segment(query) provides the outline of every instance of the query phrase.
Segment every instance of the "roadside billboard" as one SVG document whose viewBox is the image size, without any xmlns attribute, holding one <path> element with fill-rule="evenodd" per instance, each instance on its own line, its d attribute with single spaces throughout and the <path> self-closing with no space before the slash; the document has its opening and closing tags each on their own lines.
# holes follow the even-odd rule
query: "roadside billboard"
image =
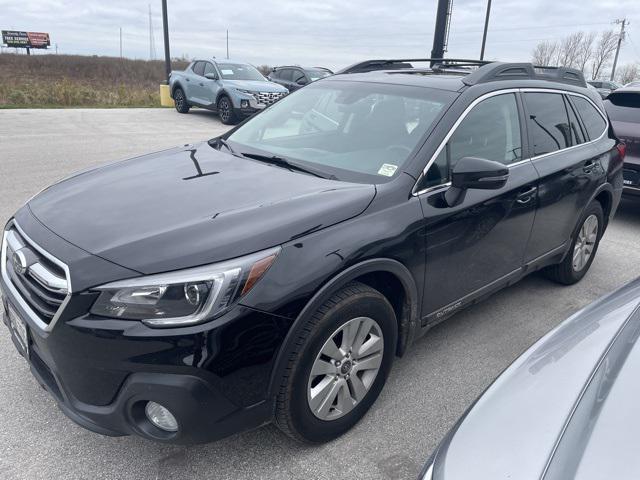
<svg viewBox="0 0 640 480">
<path fill-rule="evenodd" d="M 49 33 L 2 30 L 2 43 L 8 47 L 27 48 L 40 48 L 45 49 L 50 46 Z"/>
</svg>

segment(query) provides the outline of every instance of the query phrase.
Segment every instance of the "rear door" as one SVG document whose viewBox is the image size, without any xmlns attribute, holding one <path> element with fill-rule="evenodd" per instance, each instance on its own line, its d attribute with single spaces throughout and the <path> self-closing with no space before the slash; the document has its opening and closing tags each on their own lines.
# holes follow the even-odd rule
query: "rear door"
<svg viewBox="0 0 640 480">
<path fill-rule="evenodd" d="M 538 208 L 526 257 L 527 263 L 547 255 L 561 254 L 568 245 L 583 210 L 599 185 L 607 177 L 601 162 L 601 156 L 609 154 L 595 141 L 605 133 L 607 123 L 597 109 L 593 113 L 597 116 L 595 120 L 599 125 L 589 134 L 579 120 L 574 104 L 569 98 L 574 99 L 582 105 L 584 101 L 594 110 L 594 105 L 584 97 L 543 90 L 528 90 L 523 93 L 531 158 L 540 178 L 538 189 Z"/>
<path fill-rule="evenodd" d="M 187 89 L 186 93 L 188 101 L 191 102 L 201 104 L 203 103 L 202 92 L 202 87 L 200 84 L 203 79 L 204 69 L 206 61 L 198 61 L 193 64 L 191 73 L 186 78 Z"/>
<path fill-rule="evenodd" d="M 426 321 L 430 322 L 442 318 L 477 297 L 498 288 L 520 273 L 535 214 L 537 174 L 530 161 L 523 156 L 524 134 L 522 111 L 517 93 L 512 91 L 489 94 L 477 104 L 466 111 L 456 127 L 448 135 L 437 151 L 418 189 L 425 218 L 426 244 L 426 266 L 423 314 L 428 314 Z M 509 167 L 509 178 L 505 186 L 498 190 L 468 190 L 462 203 L 454 208 L 442 203 L 443 192 L 449 189 L 451 170 L 462 157 L 478 157 L 501 162 Z"/>
</svg>

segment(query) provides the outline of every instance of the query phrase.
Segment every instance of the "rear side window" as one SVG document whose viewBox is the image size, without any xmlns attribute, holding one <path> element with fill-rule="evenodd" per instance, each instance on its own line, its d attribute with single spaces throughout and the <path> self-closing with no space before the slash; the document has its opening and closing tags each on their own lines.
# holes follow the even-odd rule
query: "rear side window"
<svg viewBox="0 0 640 480">
<path fill-rule="evenodd" d="M 286 81 L 292 81 L 293 71 L 292 69 L 284 69 L 280 71 L 280 75 L 279 78 Z"/>
<path fill-rule="evenodd" d="M 468 157 L 477 157 L 500 162 L 506 165 L 522 159 L 521 132 L 516 100 L 514 94 L 503 94 L 486 99 L 473 108 L 460 124 L 427 172 L 421 188 L 425 188 L 447 182 L 450 177 L 450 172 L 461 158 Z"/>
<path fill-rule="evenodd" d="M 197 62 L 196 62 L 192 68 L 192 69 L 195 74 L 200 75 L 202 76 L 204 73 L 204 67 L 205 62 L 199 61 Z"/>
<path fill-rule="evenodd" d="M 572 96 L 572 100 L 585 127 L 588 136 L 590 140 L 594 140 L 600 137 L 606 129 L 606 123 L 603 117 L 593 105 L 589 101 L 582 97 Z"/>
<path fill-rule="evenodd" d="M 573 107 L 565 96 L 565 102 L 569 117 L 569 122 L 571 134 L 571 140 L 573 145 L 581 144 L 585 142 L 585 136 L 579 121 Z"/>
<path fill-rule="evenodd" d="M 551 153 L 571 146 L 571 131 L 567 112 L 562 95 L 553 93 L 525 93 L 524 95 L 527 111 L 528 130 L 533 144 L 533 155 L 536 156 Z"/>
</svg>

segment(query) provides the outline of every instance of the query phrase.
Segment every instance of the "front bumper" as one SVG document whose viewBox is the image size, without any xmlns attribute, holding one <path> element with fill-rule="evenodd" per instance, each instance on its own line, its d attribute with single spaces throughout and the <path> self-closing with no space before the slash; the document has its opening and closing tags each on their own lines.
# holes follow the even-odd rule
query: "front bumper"
<svg viewBox="0 0 640 480">
<path fill-rule="evenodd" d="M 271 421 L 272 404 L 264 398 L 266 383 L 271 367 L 270 354 L 252 363 L 249 352 L 223 353 L 225 348 L 209 342 L 218 334 L 211 331 L 164 337 L 144 336 L 125 338 L 129 335 L 121 327 L 111 328 L 107 323 L 118 324 L 119 320 L 91 320 L 85 316 L 66 322 L 59 322 L 45 338 L 23 316 L 9 295 L 3 299 L 4 323 L 8 326 L 8 304 L 27 322 L 29 331 L 29 351 L 25 353 L 11 328 L 11 335 L 17 349 L 27 359 L 34 377 L 54 398 L 63 412 L 71 419 L 85 428 L 104 435 L 117 436 L 134 434 L 154 440 L 173 443 L 201 443 L 216 440 L 241 431 L 257 427 Z M 143 413 L 146 401 L 153 401 L 167 407 L 179 421 L 179 431 L 168 434 L 152 425 Z M 265 315 L 242 308 L 243 316 L 259 326 Z M 250 341 L 243 348 L 259 347 Z M 96 328 L 87 328 L 89 322 L 97 322 Z M 167 330 L 155 330 L 162 334 Z"/>
<path fill-rule="evenodd" d="M 18 349 L 26 358 L 36 379 L 53 396 L 64 413 L 83 427 L 105 435 L 138 435 L 158 441 L 177 443 L 198 443 L 216 440 L 237 432 L 257 427 L 272 420 L 273 404 L 267 394 L 270 375 L 278 352 L 291 320 L 239 305 L 215 320 L 189 327 L 156 329 L 148 327 L 141 322 L 92 316 L 88 311 L 97 295 L 90 291 L 90 286 L 132 274 L 121 269 L 109 270 L 109 263 L 80 250 L 48 231 L 23 209 L 15 217 L 31 241 L 68 265 L 74 290 L 56 322 L 46 329 L 33 319 L 16 288 L 10 288 L 11 278 L 0 276 L 4 324 L 8 324 L 8 308 L 26 323 L 28 352 L 22 349 L 12 329 L 11 334 Z M 169 408 L 180 424 L 177 433 L 168 434 L 150 424 L 143 412 L 146 401 L 153 401 Z M 90 276 L 97 279 L 91 284 Z"/>
</svg>

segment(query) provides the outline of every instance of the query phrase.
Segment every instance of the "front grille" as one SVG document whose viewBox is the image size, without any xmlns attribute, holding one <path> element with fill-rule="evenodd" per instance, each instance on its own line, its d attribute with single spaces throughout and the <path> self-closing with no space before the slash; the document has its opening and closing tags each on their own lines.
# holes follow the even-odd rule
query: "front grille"
<svg viewBox="0 0 640 480">
<path fill-rule="evenodd" d="M 15 293 L 22 302 L 25 308 L 36 323 L 45 328 L 51 325 L 61 312 L 70 293 L 70 284 L 66 265 L 53 257 L 29 239 L 14 223 L 4 232 L 2 256 L 2 274 L 5 281 L 15 289 Z"/>
<path fill-rule="evenodd" d="M 269 106 L 273 104 L 282 98 L 287 94 L 283 93 L 259 92 L 253 93 L 255 97 L 259 104 L 263 104 L 264 105 Z"/>
</svg>

